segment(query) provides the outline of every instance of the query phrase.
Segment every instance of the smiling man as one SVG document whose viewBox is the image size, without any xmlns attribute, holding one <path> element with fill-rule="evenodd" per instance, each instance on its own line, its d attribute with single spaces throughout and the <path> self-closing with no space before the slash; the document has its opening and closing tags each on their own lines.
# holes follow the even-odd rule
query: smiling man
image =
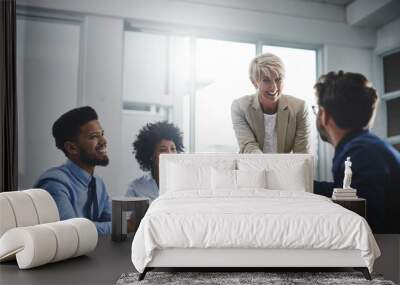
<svg viewBox="0 0 400 285">
<path fill-rule="evenodd" d="M 87 106 L 70 110 L 55 121 L 52 130 L 57 148 L 63 151 L 67 158 L 67 162 L 60 166 L 49 169 L 43 174 L 39 178 L 34 187 L 45 189 L 51 194 L 57 205 L 61 220 L 79 217 L 84 217 L 92 220 L 95 224 L 99 234 L 111 234 L 111 209 L 109 201 L 109 197 L 104 183 L 101 178 L 94 174 L 95 166 L 107 166 L 109 162 L 106 149 L 107 142 L 104 136 L 104 132 L 98 120 L 97 114 L 93 108 Z"/>
<path fill-rule="evenodd" d="M 265 53 L 254 58 L 250 64 L 249 74 L 250 79 L 256 90 L 256 94 L 245 96 L 233 101 L 231 108 L 231 114 L 233 126 L 240 149 L 240 153 L 310 153 L 310 125 L 307 108 L 304 100 L 299 99 L 292 96 L 282 94 L 283 80 L 285 71 L 283 63 L 280 58 L 275 55 L 269 53 Z"/>
</svg>

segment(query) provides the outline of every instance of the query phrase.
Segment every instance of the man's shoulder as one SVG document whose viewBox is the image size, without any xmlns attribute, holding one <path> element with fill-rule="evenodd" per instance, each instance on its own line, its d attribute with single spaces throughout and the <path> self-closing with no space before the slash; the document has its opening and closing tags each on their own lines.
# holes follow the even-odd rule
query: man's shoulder
<svg viewBox="0 0 400 285">
<path fill-rule="evenodd" d="M 400 165 L 400 155 L 391 145 L 372 133 L 368 132 L 360 135 L 351 140 L 347 145 L 347 152 L 350 154 L 354 154 L 374 162 L 376 164 L 382 162 L 387 163 L 389 158 L 394 159 Z"/>
<path fill-rule="evenodd" d="M 379 152 L 386 152 L 392 154 L 398 158 L 399 160 L 400 158 L 400 153 L 397 151 L 395 149 L 391 144 L 384 140 L 380 138 L 376 135 L 372 133 L 368 133 L 363 136 L 358 137 L 358 144 L 363 144 L 369 148 L 373 149 Z"/>
<path fill-rule="evenodd" d="M 349 142 L 349 146 L 352 147 L 356 147 L 358 148 L 379 150 L 388 148 L 387 147 L 387 143 L 385 143 L 385 141 L 381 139 L 377 136 L 369 132 L 364 132 L 350 140 Z"/>
<path fill-rule="evenodd" d="M 57 182 L 65 184 L 69 183 L 71 179 L 71 174 L 67 168 L 66 169 L 65 165 L 61 165 L 61 166 L 54 167 L 47 170 L 39 177 L 37 182 L 36 184 L 38 187 L 42 183 L 46 181 L 51 181 L 57 183 Z"/>
</svg>

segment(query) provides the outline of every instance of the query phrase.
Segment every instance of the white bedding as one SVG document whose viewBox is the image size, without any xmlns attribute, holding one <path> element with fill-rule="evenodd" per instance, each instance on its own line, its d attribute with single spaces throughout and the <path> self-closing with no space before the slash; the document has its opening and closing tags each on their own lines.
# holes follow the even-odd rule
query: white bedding
<svg viewBox="0 0 400 285">
<path fill-rule="evenodd" d="M 260 189 L 248 189 L 234 192 L 227 191 L 219 191 L 219 197 L 215 197 L 215 193 L 209 196 L 204 193 L 200 197 L 197 190 L 182 192 L 178 195 L 173 193 L 166 193 L 153 202 L 142 221 L 134 238 L 132 246 L 132 261 L 136 269 L 141 273 L 152 258 L 155 249 L 176 248 L 270 248 L 279 249 L 283 248 L 296 249 L 358 249 L 371 273 L 374 261 L 380 254 L 379 248 L 365 219 L 321 196 L 309 193 L 296 191 L 284 191 Z"/>
</svg>

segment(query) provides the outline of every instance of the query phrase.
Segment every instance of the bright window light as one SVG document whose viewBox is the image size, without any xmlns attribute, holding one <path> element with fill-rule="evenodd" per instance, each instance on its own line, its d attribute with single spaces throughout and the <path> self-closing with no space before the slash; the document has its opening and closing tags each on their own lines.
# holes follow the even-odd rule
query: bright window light
<svg viewBox="0 0 400 285">
<path fill-rule="evenodd" d="M 270 52 L 280 57 L 284 63 L 286 71 L 286 76 L 283 82 L 284 82 L 283 93 L 286 94 L 301 98 L 307 102 L 310 108 L 315 102 L 315 95 L 313 90 L 313 86 L 316 81 L 316 50 L 311 50 L 303 49 L 272 46 L 263 45 L 263 53 Z"/>
<path fill-rule="evenodd" d="M 312 105 L 316 104 L 316 99 L 313 87 L 317 79 L 316 60 L 317 55 L 315 50 L 303 49 L 264 45 L 262 49 L 263 53 L 270 52 L 280 57 L 284 63 L 286 72 L 286 75 L 284 79 L 283 94 L 291 95 L 305 100 L 307 104 L 311 121 L 311 150 L 314 154 L 317 146 L 317 135 L 315 123 L 315 117 L 312 111 Z"/>
<path fill-rule="evenodd" d="M 249 80 L 248 71 L 249 64 L 251 60 L 255 55 L 255 44 L 206 39 L 196 39 L 196 86 L 195 131 L 195 152 L 238 152 L 238 147 L 231 122 L 230 109 L 233 100 L 242 96 L 254 93 L 254 88 Z"/>
</svg>

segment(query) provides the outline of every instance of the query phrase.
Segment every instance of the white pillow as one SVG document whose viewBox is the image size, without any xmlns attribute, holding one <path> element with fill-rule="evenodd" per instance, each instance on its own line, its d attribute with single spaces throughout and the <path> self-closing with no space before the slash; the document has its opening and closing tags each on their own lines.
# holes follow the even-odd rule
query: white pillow
<svg viewBox="0 0 400 285">
<path fill-rule="evenodd" d="M 237 187 L 238 189 L 243 188 L 267 188 L 267 178 L 266 173 L 268 172 L 265 169 L 261 170 L 236 170 L 237 182 Z"/>
<path fill-rule="evenodd" d="M 250 171 L 265 169 L 267 178 L 267 186 L 266 188 L 274 190 L 306 191 L 310 186 L 309 175 L 310 171 L 307 161 L 303 160 L 297 160 L 295 156 L 291 159 L 280 159 L 278 156 L 275 160 L 272 156 L 267 158 L 253 159 L 238 159 L 237 163 L 239 170 L 252 170 Z"/>
<path fill-rule="evenodd" d="M 167 191 L 173 191 L 171 192 L 190 190 L 196 189 L 211 190 L 211 167 L 201 166 L 186 166 L 183 164 L 169 163 L 167 171 L 168 175 L 167 180 L 167 186 L 166 184 Z"/>
<path fill-rule="evenodd" d="M 275 167 L 267 171 L 267 175 L 268 187 L 269 189 L 278 190 L 301 191 L 305 192 L 307 188 L 307 178 L 305 168 L 306 166 L 304 162 L 298 163 L 292 163 L 290 169 L 284 169 L 280 167 Z"/>
<path fill-rule="evenodd" d="M 226 169 L 220 169 L 212 168 L 211 172 L 212 174 L 212 189 L 215 190 L 235 190 L 236 188 L 236 170 Z"/>
</svg>

